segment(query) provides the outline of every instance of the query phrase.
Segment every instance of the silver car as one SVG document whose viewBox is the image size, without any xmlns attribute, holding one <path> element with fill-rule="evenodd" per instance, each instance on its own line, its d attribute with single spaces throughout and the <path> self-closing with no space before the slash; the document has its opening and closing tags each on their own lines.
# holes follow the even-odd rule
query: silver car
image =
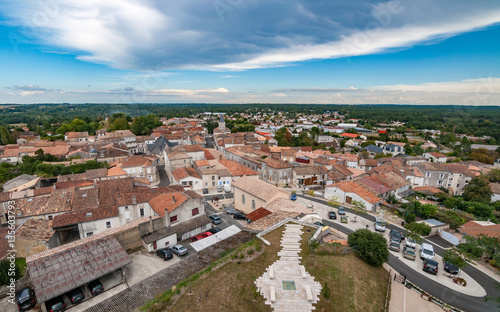
<svg viewBox="0 0 500 312">
<path fill-rule="evenodd" d="M 188 251 L 183 245 L 182 245 L 179 244 L 172 247 L 171 246 L 171 251 L 175 254 L 179 256 L 182 256 L 187 255 Z"/>
</svg>

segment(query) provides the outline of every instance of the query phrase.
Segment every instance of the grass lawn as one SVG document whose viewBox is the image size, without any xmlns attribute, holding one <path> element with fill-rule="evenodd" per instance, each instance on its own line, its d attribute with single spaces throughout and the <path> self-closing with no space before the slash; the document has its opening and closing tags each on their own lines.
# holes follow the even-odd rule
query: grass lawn
<svg viewBox="0 0 500 312">
<path fill-rule="evenodd" d="M 256 242 L 262 247 L 263 252 L 257 256 L 248 254 L 246 250 L 233 256 L 231 261 L 205 275 L 184 287 L 182 294 L 172 296 L 168 304 L 156 304 L 149 307 L 146 311 L 244 311 L 272 311 L 271 307 L 264 303 L 264 298 L 258 293 L 254 283 L 256 279 L 262 275 L 268 267 L 278 259 L 277 253 L 281 249 L 279 244 L 283 233 L 284 226 L 264 236 L 272 246 L 264 246 L 260 241 Z M 331 300 L 327 302 L 322 296 L 316 307 L 316 311 L 383 311 L 386 293 L 388 272 L 381 268 L 373 268 L 352 254 L 346 256 L 334 255 L 333 247 L 326 246 L 323 252 L 317 251 L 315 256 L 309 256 L 307 244 L 307 239 L 312 233 L 304 231 L 302 243 L 302 262 L 305 266 L 307 271 L 323 286 L 326 281 L 331 291 Z M 244 259 L 240 259 L 240 254 L 244 254 Z M 255 245 L 248 249 L 255 250 Z"/>
<path fill-rule="evenodd" d="M 21 271 L 21 274 L 23 277 L 27 266 L 26 265 L 26 259 L 24 258 L 17 258 L 16 257 L 15 262 L 19 267 Z"/>
</svg>

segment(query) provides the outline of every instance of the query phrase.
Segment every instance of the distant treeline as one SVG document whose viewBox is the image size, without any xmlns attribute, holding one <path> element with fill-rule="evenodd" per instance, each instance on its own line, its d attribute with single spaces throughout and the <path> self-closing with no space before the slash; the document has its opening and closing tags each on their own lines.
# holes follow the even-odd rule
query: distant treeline
<svg viewBox="0 0 500 312">
<path fill-rule="evenodd" d="M 33 104 L 29 105 L 5 105 L 0 108 L 0 125 L 23 123 L 30 125 L 37 125 L 70 122 L 75 118 L 103 119 L 117 113 L 122 113 L 133 117 L 153 114 L 158 117 L 186 117 L 206 112 L 224 112 L 229 115 L 236 113 L 247 111 L 252 114 L 261 111 L 283 111 L 292 119 L 299 113 L 322 113 L 328 111 L 339 111 L 347 117 L 366 120 L 368 124 L 373 126 L 379 123 L 384 123 L 395 121 L 405 122 L 407 128 L 420 129 L 431 129 L 480 136 L 486 135 L 494 138 L 496 142 L 500 142 L 500 107 L 482 106 L 422 106 L 400 105 L 332 105 L 300 104 L 162 104 Z"/>
</svg>

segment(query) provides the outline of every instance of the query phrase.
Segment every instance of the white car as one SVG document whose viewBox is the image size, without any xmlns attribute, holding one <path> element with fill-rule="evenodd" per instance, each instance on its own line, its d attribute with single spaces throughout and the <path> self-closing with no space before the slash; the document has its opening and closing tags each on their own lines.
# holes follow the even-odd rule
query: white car
<svg viewBox="0 0 500 312">
<path fill-rule="evenodd" d="M 410 238 L 406 238 L 405 242 L 405 246 L 413 248 L 416 248 L 416 241 Z"/>
<path fill-rule="evenodd" d="M 420 254 L 420 258 L 423 260 L 427 259 L 429 260 L 433 260 L 434 256 L 434 252 L 433 247 L 432 245 L 426 243 L 422 243 L 421 245 Z"/>
</svg>

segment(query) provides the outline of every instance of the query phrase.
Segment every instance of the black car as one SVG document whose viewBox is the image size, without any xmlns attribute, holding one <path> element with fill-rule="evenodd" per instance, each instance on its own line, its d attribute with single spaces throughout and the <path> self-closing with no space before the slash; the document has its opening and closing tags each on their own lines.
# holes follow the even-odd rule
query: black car
<svg viewBox="0 0 500 312">
<path fill-rule="evenodd" d="M 211 215 L 208 217 L 214 225 L 220 224 L 221 222 L 221 218 L 217 215 L 213 214 L 215 215 Z"/>
<path fill-rule="evenodd" d="M 66 306 L 63 300 L 62 296 L 60 296 L 50 300 L 45 303 L 46 305 L 47 311 L 56 312 L 64 311 L 66 308 Z"/>
<path fill-rule="evenodd" d="M 335 212 L 334 211 L 330 211 L 329 213 L 328 211 L 328 218 L 332 220 L 336 220 L 337 218 L 337 216 Z"/>
<path fill-rule="evenodd" d="M 208 194 L 209 193 L 208 188 L 204 188 L 203 190 L 203 194 Z"/>
<path fill-rule="evenodd" d="M 451 263 L 445 262 L 444 266 L 444 270 L 447 272 L 455 275 L 459 273 L 459 268 Z"/>
<path fill-rule="evenodd" d="M 163 259 L 165 261 L 173 258 L 173 254 L 171 250 L 167 248 L 165 249 L 160 249 L 156 250 L 156 255 Z"/>
<path fill-rule="evenodd" d="M 233 218 L 239 220 L 237 219 L 242 220 L 246 220 L 246 216 L 244 214 L 240 213 L 235 213 L 233 216 Z"/>
<path fill-rule="evenodd" d="M 438 269 L 438 264 L 436 261 L 428 259 L 427 258 L 424 262 L 423 269 L 425 271 L 432 274 L 437 275 Z"/>
<path fill-rule="evenodd" d="M 390 230 L 389 236 L 390 238 L 390 240 L 396 240 L 400 242 L 401 242 L 403 238 L 402 239 L 402 235 L 401 232 L 400 232 L 396 230 Z"/>
<path fill-rule="evenodd" d="M 214 234 L 218 233 L 218 232 L 222 231 L 222 229 L 218 227 L 215 227 L 208 230 L 208 231 Z"/>
<path fill-rule="evenodd" d="M 76 304 L 80 302 L 85 298 L 83 293 L 80 288 L 77 288 L 71 291 L 66 294 L 70 300 L 72 304 Z"/>
<path fill-rule="evenodd" d="M 17 293 L 17 303 L 19 311 L 25 311 L 30 309 L 35 306 L 36 301 L 35 298 L 33 290 L 30 288 L 25 288 Z"/>
<path fill-rule="evenodd" d="M 99 280 L 95 280 L 91 282 L 86 286 L 93 296 L 94 296 L 104 291 L 104 287 L 103 286 Z"/>
</svg>

